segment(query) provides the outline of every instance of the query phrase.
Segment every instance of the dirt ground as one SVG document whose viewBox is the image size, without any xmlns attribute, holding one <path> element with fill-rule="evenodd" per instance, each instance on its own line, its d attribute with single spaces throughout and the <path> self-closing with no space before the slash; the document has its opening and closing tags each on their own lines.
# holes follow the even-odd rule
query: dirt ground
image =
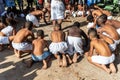
<svg viewBox="0 0 120 80">
<path fill-rule="evenodd" d="M 0 53 L 0 80 L 120 80 L 120 56 L 117 56 L 115 62 L 116 67 L 118 71 L 117 72 L 116 74 L 108 74 L 104 71 L 94 66 L 89 63 L 88 62 L 85 57 L 80 59 L 78 63 L 75 63 L 65 68 L 62 68 L 58 67 L 57 62 L 54 58 L 51 58 L 50 62 L 49 60 L 49 65 L 48 69 L 45 70 L 41 69 L 42 65 L 42 63 L 35 63 L 31 68 L 27 68 L 22 62 L 23 59 L 26 59 L 30 57 L 30 55 L 26 56 L 22 57 L 24 58 L 19 59 L 15 56 L 13 51 L 11 50 L 6 49 L 1 52 Z M 85 18 L 71 18 L 72 22 L 64 22 L 62 25 L 63 30 L 65 31 L 73 22 L 77 21 L 81 22 L 81 29 L 83 29 L 87 33 L 86 22 Z M 46 35 L 45 39 L 50 40 L 49 35 L 52 30 L 52 25 L 47 25 L 41 24 L 41 27 L 35 29 L 43 29 L 45 31 L 45 35 Z M 24 21 L 23 19 L 19 19 L 20 23 L 16 26 L 18 27 L 22 25 Z M 119 52 L 120 54 L 120 51 Z"/>
</svg>

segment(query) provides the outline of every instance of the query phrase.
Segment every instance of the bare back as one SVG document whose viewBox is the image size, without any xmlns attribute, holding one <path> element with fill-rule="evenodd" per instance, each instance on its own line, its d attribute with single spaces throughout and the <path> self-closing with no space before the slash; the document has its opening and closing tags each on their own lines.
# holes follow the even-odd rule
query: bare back
<svg viewBox="0 0 120 80">
<path fill-rule="evenodd" d="M 55 43 L 64 41 L 64 33 L 61 31 L 53 31 L 51 34 L 51 35 L 52 42 L 56 42 Z"/>
<path fill-rule="evenodd" d="M 110 37 L 111 38 L 115 40 L 119 40 L 119 35 L 116 30 L 116 29 L 109 25 L 106 25 L 101 28 L 102 32 L 103 32 L 107 33 Z"/>
<path fill-rule="evenodd" d="M 95 49 L 97 53 L 98 55 L 99 53 L 99 55 L 108 57 L 111 56 L 111 52 L 109 48 L 107 43 L 104 41 L 100 39 L 95 39 L 97 40 L 92 40 L 91 44 L 94 50 Z"/>
<path fill-rule="evenodd" d="M 107 20 L 106 24 L 108 24 L 112 26 L 116 29 L 120 28 L 120 21 L 114 20 Z"/>
<path fill-rule="evenodd" d="M 81 37 L 81 33 L 80 35 L 81 31 L 80 29 L 76 27 L 73 27 L 69 29 L 69 36 L 80 37 Z"/>
<path fill-rule="evenodd" d="M 32 32 L 26 29 L 22 29 L 18 31 L 13 41 L 15 43 L 20 43 L 27 40 L 28 36 L 32 36 L 33 35 Z"/>
<path fill-rule="evenodd" d="M 47 42 L 43 39 L 38 39 L 34 40 L 32 44 L 33 44 L 33 54 L 37 56 L 42 55 L 44 51 L 44 49 L 47 45 Z"/>
</svg>

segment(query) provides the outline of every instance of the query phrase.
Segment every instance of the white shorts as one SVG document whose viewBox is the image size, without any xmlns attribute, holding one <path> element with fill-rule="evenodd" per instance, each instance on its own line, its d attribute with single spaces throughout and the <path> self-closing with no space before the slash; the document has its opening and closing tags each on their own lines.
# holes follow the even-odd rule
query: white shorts
<svg viewBox="0 0 120 80">
<path fill-rule="evenodd" d="M 66 52 L 70 55 L 73 55 L 75 53 L 83 54 L 84 50 L 83 52 L 83 43 L 81 38 L 77 37 L 68 36 L 67 39 L 68 47 L 68 51 Z"/>
<path fill-rule="evenodd" d="M 120 36 L 120 28 L 118 29 L 117 30 L 117 31 Z"/>
<path fill-rule="evenodd" d="M 53 20 L 64 19 L 64 15 L 65 9 L 63 2 L 58 0 L 55 1 L 55 0 L 54 1 L 52 0 L 51 7 L 51 20 Z"/>
<path fill-rule="evenodd" d="M 38 20 L 35 16 L 31 14 L 27 14 L 26 19 L 26 21 L 31 21 L 35 26 L 39 26 L 39 24 Z"/>
<path fill-rule="evenodd" d="M 82 16 L 83 15 L 83 11 L 78 11 L 77 14 L 78 16 Z"/>
<path fill-rule="evenodd" d="M 114 41 L 116 45 L 120 44 L 120 39 L 118 40 L 114 40 Z"/>
<path fill-rule="evenodd" d="M 112 16 L 108 16 L 107 19 L 111 20 L 112 18 Z"/>
<path fill-rule="evenodd" d="M 115 59 L 115 55 L 113 54 L 109 57 L 102 56 L 98 55 L 95 55 L 91 57 L 92 61 L 92 62 L 100 64 L 107 64 L 112 63 Z"/>
<path fill-rule="evenodd" d="M 4 36 L 0 36 L 0 44 L 9 44 L 10 43 L 9 38 Z"/>
<path fill-rule="evenodd" d="M 94 26 L 94 22 L 89 22 L 87 26 L 88 29 L 92 28 Z"/>
<path fill-rule="evenodd" d="M 52 42 L 49 47 L 51 53 L 52 51 L 53 54 L 57 54 L 58 52 L 62 53 L 66 53 L 65 52 L 68 48 L 67 43 L 66 42 L 62 42 L 56 43 Z"/>
<path fill-rule="evenodd" d="M 28 42 L 16 43 L 12 42 L 12 44 L 13 48 L 21 51 L 30 50 L 32 50 L 32 44 L 26 43 Z"/>
</svg>

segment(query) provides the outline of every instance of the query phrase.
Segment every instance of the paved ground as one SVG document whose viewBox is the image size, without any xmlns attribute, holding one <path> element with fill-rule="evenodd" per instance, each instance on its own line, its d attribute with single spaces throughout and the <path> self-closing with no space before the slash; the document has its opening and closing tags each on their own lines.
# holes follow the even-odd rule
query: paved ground
<svg viewBox="0 0 120 80">
<path fill-rule="evenodd" d="M 22 62 L 23 59 L 26 59 L 30 57 L 30 55 L 28 56 L 22 57 L 24 58 L 19 59 L 14 55 L 13 51 L 6 49 L 4 51 L 0 52 L 0 80 L 120 80 L 120 56 L 117 56 L 115 62 L 116 68 L 117 66 L 118 72 L 116 74 L 112 74 L 110 75 L 105 72 L 102 70 L 90 64 L 86 59 L 87 58 L 81 58 L 79 62 L 71 65 L 66 68 L 59 68 L 57 64 L 57 62 L 53 57 L 50 61 L 49 64 L 49 68 L 47 70 L 43 70 L 41 69 L 42 65 L 42 63 L 38 63 L 34 64 L 31 68 L 26 68 L 24 64 Z M 78 21 L 81 22 L 81 29 L 82 29 L 86 32 L 87 32 L 85 19 L 83 18 L 73 18 L 71 19 L 73 22 L 64 22 L 62 26 L 63 26 L 64 31 L 68 28 L 65 26 L 68 26 L 72 24 L 74 21 Z M 43 26 L 39 28 L 35 28 L 38 29 L 43 29 L 45 31 L 46 39 L 49 40 L 50 40 L 49 35 L 52 29 L 52 26 L 50 25 L 46 26 Z M 24 21 L 20 19 L 20 24 L 16 25 L 18 26 L 22 25 Z"/>
</svg>

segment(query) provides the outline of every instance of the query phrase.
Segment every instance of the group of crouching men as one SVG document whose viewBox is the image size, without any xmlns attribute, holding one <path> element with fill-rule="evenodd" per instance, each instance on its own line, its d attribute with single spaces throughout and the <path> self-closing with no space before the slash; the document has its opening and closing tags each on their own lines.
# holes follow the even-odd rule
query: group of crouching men
<svg viewBox="0 0 120 80">
<path fill-rule="evenodd" d="M 39 30 L 35 33 L 37 33 L 37 37 L 35 39 L 34 34 L 32 31 L 33 25 L 34 24 L 30 21 L 25 22 L 25 24 L 23 28 L 21 28 L 16 34 L 16 30 L 14 26 L 14 20 L 10 19 L 7 19 L 8 25 L 8 26 L 1 29 L 0 34 L 0 48 L 2 51 L 3 46 L 6 44 L 12 45 L 13 49 L 14 47 L 14 52 L 17 57 L 20 58 L 23 53 L 30 53 L 31 55 L 31 60 L 27 61 L 26 63 L 28 67 L 32 66 L 33 63 L 37 61 L 42 61 L 43 63 L 43 67 L 41 68 L 46 69 L 48 66 L 48 61 L 49 57 L 54 55 L 55 58 L 57 58 L 58 64 L 61 67 L 65 67 L 69 64 L 76 63 L 81 56 L 83 56 L 87 57 L 88 61 L 98 67 L 104 70 L 108 73 L 116 73 L 116 69 L 114 63 L 113 63 L 115 59 L 115 54 L 118 55 L 117 50 L 118 49 L 117 46 L 119 45 L 120 41 L 120 27 L 118 28 L 114 28 L 113 26 L 118 25 L 120 26 L 120 22 L 114 20 L 110 22 L 105 15 L 101 15 L 97 20 L 96 22 L 99 27 L 95 28 L 89 28 L 87 36 L 85 33 L 82 29 L 78 28 L 80 27 L 80 23 L 79 22 L 75 22 L 66 32 L 66 34 L 61 30 L 60 29 L 60 25 L 56 24 L 54 27 L 50 37 L 52 42 L 51 42 L 49 46 L 48 43 L 44 38 L 44 32 L 43 30 Z M 88 49 L 90 50 L 85 52 L 84 48 L 90 48 Z M 46 51 L 43 49 L 47 48 L 48 50 Z M 83 40 L 84 38 L 84 42 Z"/>
</svg>

